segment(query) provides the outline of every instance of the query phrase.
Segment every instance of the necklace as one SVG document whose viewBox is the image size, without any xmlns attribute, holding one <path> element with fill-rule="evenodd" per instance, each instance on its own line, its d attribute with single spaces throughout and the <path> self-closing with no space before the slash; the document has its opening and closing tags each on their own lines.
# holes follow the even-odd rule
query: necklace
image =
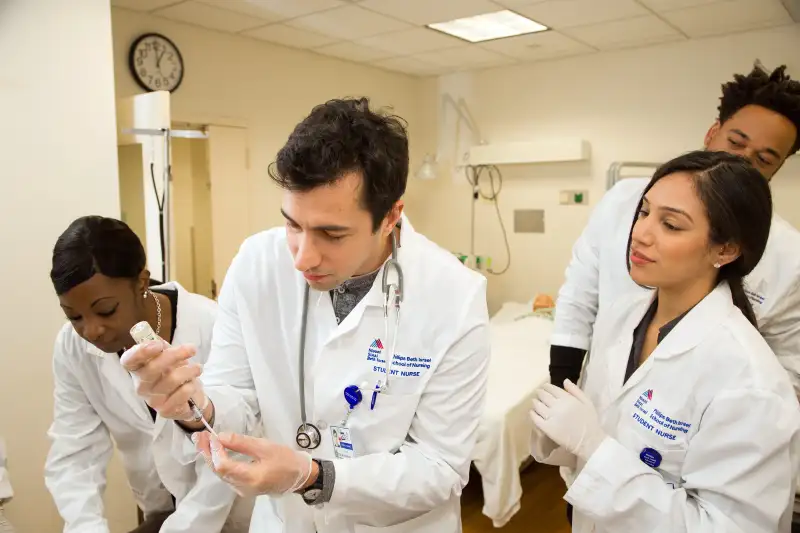
<svg viewBox="0 0 800 533">
<path fill-rule="evenodd" d="M 157 297 L 154 293 L 148 289 L 148 291 L 154 299 L 156 305 L 157 317 L 157 323 L 155 333 L 159 336 L 162 323 L 162 311 L 160 303 Z"/>
</svg>

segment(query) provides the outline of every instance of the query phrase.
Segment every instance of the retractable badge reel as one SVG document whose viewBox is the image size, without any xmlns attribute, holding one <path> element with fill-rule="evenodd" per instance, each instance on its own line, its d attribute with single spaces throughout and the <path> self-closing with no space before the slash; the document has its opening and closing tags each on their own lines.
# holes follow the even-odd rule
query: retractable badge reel
<svg viewBox="0 0 800 533">
<path fill-rule="evenodd" d="M 354 409 L 362 402 L 363 398 L 362 388 L 366 387 L 366 382 L 360 387 L 355 385 L 351 385 L 345 388 L 343 394 L 348 407 L 346 414 L 340 425 L 336 426 L 331 426 L 331 432 L 334 454 L 337 459 L 352 458 L 355 456 L 355 452 L 348 424 L 349 418 Z"/>
</svg>

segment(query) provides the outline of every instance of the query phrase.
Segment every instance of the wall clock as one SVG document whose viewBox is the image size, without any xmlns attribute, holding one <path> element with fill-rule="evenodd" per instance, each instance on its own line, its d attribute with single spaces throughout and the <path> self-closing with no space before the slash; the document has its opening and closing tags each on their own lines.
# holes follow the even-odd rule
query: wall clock
<svg viewBox="0 0 800 533">
<path fill-rule="evenodd" d="M 129 68 L 136 82 L 144 89 L 150 91 L 175 91 L 181 83 L 184 73 L 184 65 L 182 57 L 176 45 L 165 36 L 155 33 L 149 33 L 139 36 L 130 47 L 129 56 Z"/>
</svg>

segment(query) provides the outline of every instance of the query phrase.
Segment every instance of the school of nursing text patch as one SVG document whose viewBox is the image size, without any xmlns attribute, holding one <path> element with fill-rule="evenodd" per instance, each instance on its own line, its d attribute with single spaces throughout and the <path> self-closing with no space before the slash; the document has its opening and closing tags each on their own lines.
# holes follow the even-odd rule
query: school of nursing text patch
<svg viewBox="0 0 800 533">
<path fill-rule="evenodd" d="M 639 396 L 634 403 L 634 409 L 632 417 L 639 425 L 663 439 L 671 441 L 675 441 L 679 434 L 686 434 L 693 425 L 665 414 L 660 410 L 649 405 L 652 401 L 654 397 L 654 393 L 652 389 L 648 389 Z"/>
<path fill-rule="evenodd" d="M 431 358 L 408 356 L 404 356 L 400 354 L 394 354 L 392 361 L 390 372 L 390 378 L 410 378 L 419 377 L 429 370 L 431 365 Z M 373 364 L 373 371 L 386 374 L 386 361 L 383 356 L 384 349 L 384 345 L 380 338 L 375 338 L 368 348 L 367 355 L 367 361 Z"/>
</svg>

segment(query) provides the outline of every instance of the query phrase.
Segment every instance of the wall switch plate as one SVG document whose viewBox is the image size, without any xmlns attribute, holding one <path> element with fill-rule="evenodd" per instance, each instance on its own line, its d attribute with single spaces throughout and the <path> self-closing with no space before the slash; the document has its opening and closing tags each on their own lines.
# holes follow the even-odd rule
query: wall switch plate
<svg viewBox="0 0 800 533">
<path fill-rule="evenodd" d="M 538 209 L 525 209 L 523 210 L 514 210 L 514 233 L 544 233 L 544 210 Z"/>
<path fill-rule="evenodd" d="M 588 190 L 565 190 L 560 192 L 560 205 L 587 205 L 589 201 L 588 196 Z"/>
</svg>

